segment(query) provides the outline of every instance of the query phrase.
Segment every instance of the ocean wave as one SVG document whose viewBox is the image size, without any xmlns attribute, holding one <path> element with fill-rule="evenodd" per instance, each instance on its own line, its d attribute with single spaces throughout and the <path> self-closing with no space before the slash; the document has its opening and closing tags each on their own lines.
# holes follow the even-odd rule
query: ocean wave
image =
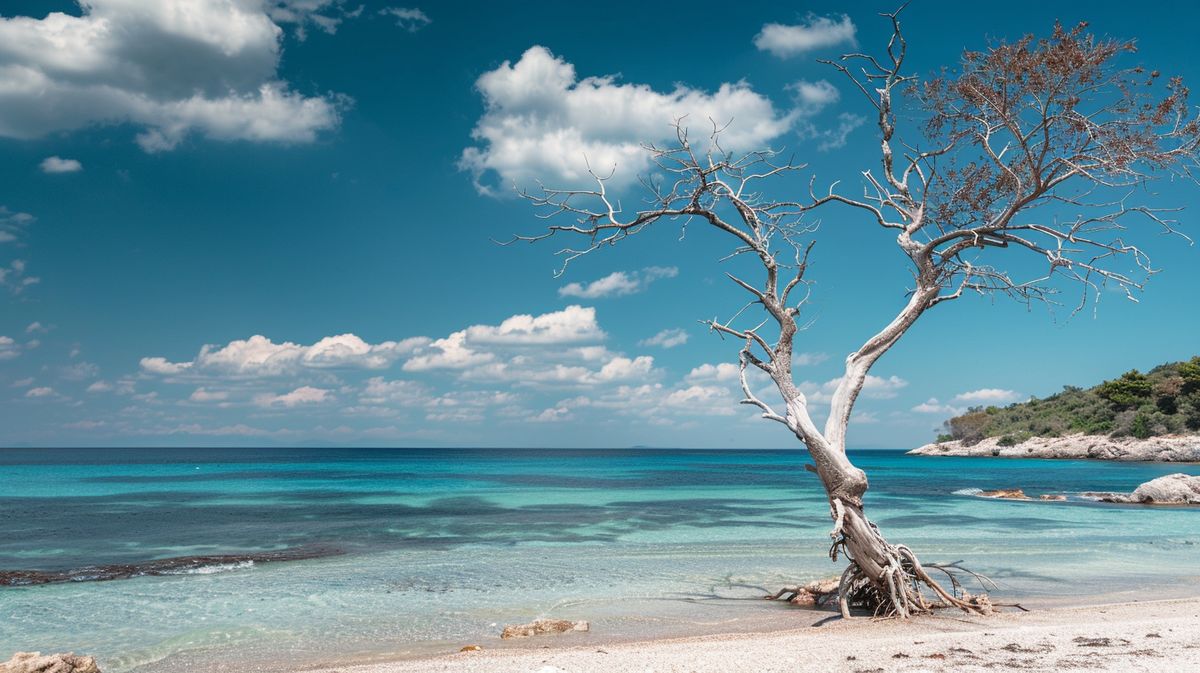
<svg viewBox="0 0 1200 673">
<path fill-rule="evenodd" d="M 978 496 L 983 493 L 983 489 L 977 488 L 964 488 L 952 491 L 952 495 L 967 496 Z"/>
<path fill-rule="evenodd" d="M 220 563 L 195 567 L 182 568 L 177 570 L 165 570 L 160 574 L 167 575 L 205 575 L 218 573 L 252 568 L 256 563 L 252 560 L 243 560 L 230 563 Z"/>
</svg>

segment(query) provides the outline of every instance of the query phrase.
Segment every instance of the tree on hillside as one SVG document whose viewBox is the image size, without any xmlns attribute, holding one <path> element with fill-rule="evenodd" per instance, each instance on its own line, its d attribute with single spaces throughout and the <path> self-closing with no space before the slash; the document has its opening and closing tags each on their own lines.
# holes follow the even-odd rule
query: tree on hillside
<svg viewBox="0 0 1200 673">
<path fill-rule="evenodd" d="M 848 559 L 837 594 L 844 616 L 855 606 L 901 618 L 948 606 L 980 614 L 992 610 L 986 595 L 970 596 L 951 579 L 949 590 L 938 581 L 940 567 L 924 565 L 909 547 L 887 541 L 863 509 L 869 479 L 846 455 L 846 434 L 852 411 L 872 367 L 928 311 L 972 293 L 1008 296 L 1024 302 L 1053 302 L 1063 285 L 1083 289 L 1077 310 L 1109 285 L 1132 297 L 1153 271 L 1146 253 L 1126 237 L 1126 227 L 1147 225 L 1174 234 L 1170 211 L 1154 206 L 1144 183 L 1163 174 L 1190 179 L 1200 144 L 1200 130 L 1181 80 L 1118 64 L 1134 44 L 1089 36 L 1084 24 L 1071 29 L 1055 26 L 1050 37 L 995 43 L 980 51 L 967 51 L 956 68 L 922 81 L 905 70 L 906 45 L 897 13 L 886 15 L 894 32 L 881 54 L 853 53 L 831 62 L 875 110 L 880 154 L 877 166 L 863 171 L 863 193 L 850 197 L 832 187 L 816 191 L 810 179 L 803 195 L 780 201 L 765 196 L 764 185 L 805 169 L 768 149 L 737 156 L 721 150 L 719 129 L 697 147 L 677 120 L 677 144 L 646 147 L 659 169 L 643 182 L 649 192 L 648 206 L 627 213 L 606 189 L 607 176 L 594 172 L 595 187 L 523 193 L 550 222 L 544 232 L 513 241 L 573 237 L 560 252 L 564 264 L 657 225 L 699 223 L 729 238 L 729 259 L 752 263 L 757 277 L 729 275 L 764 321 L 742 309 L 729 321 L 706 321 L 713 331 L 739 341 L 743 403 L 757 407 L 763 418 L 782 424 L 806 447 L 828 496 L 833 523 L 831 557 Z M 812 407 L 793 378 L 793 355 L 811 285 L 806 274 L 817 234 L 811 213 L 820 209 L 827 226 L 874 227 L 903 252 L 913 276 L 912 287 L 879 289 L 905 297 L 895 316 L 848 355 L 823 428 L 814 421 Z M 746 374 L 755 369 L 770 379 L 779 399 L 762 399 Z M 856 265 L 854 250 L 839 250 L 841 263 Z M 861 245 L 869 245 L 869 229 L 862 229 Z"/>
</svg>

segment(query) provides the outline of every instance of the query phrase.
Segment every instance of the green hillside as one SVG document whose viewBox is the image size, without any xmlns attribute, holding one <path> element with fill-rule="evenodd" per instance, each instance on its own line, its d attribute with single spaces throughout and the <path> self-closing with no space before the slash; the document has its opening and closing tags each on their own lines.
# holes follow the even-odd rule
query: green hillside
<svg viewBox="0 0 1200 673">
<path fill-rule="evenodd" d="M 945 434 L 939 435 L 938 441 L 960 440 L 970 445 L 988 437 L 1001 437 L 1001 445 L 1012 445 L 1033 436 L 1052 437 L 1077 433 L 1145 438 L 1160 435 L 1200 432 L 1200 355 L 1188 361 L 1161 365 L 1144 374 L 1134 370 L 1088 389 L 1065 385 L 1063 391 L 1042 399 L 1035 398 L 1003 407 L 972 407 L 964 414 L 945 421 Z"/>
</svg>

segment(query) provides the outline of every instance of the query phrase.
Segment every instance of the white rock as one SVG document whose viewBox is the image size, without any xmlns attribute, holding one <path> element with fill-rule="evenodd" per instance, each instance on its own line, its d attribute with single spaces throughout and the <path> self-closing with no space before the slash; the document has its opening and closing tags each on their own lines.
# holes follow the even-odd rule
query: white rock
<svg viewBox="0 0 1200 673">
<path fill-rule="evenodd" d="M 1200 476 L 1193 476 L 1181 473 L 1177 473 L 1155 479 L 1140 485 L 1132 494 L 1131 499 L 1136 502 L 1152 504 L 1200 504 Z"/>
</svg>

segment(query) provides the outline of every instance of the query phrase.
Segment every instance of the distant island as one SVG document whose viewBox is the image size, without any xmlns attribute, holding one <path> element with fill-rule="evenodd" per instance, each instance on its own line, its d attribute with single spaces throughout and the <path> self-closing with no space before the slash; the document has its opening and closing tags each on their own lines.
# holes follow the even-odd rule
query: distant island
<svg viewBox="0 0 1200 673">
<path fill-rule="evenodd" d="M 974 407 L 944 423 L 945 432 L 934 442 L 908 452 L 915 455 L 984 456 L 1186 462 L 1200 462 L 1200 355 L 1189 360 L 1161 365 L 1144 374 L 1135 369 L 1088 389 L 1067 385 L 1060 393 L 1002 407 Z"/>
</svg>

